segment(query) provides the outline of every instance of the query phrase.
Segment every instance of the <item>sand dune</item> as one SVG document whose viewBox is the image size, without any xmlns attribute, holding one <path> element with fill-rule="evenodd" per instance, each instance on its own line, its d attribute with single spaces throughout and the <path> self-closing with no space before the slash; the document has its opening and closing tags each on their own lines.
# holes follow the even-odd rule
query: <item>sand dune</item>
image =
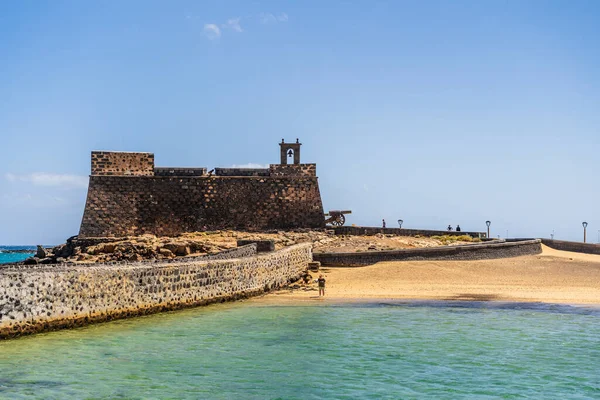
<svg viewBox="0 0 600 400">
<path fill-rule="evenodd" d="M 559 251 L 543 246 L 543 253 L 536 256 L 527 256 L 505 259 L 473 261 L 424 261 L 384 262 L 361 268 L 321 268 L 327 280 L 326 302 L 338 299 L 419 299 L 516 301 L 576 304 L 600 304 L 600 256 Z M 258 301 L 276 302 L 295 301 L 318 301 L 315 283 L 292 290 L 284 290 L 265 297 Z"/>
</svg>

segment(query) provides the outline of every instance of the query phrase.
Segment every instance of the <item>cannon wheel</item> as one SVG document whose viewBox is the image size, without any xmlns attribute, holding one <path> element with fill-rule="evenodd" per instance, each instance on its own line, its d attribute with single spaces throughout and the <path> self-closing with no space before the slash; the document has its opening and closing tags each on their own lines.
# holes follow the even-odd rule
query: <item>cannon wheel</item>
<svg viewBox="0 0 600 400">
<path fill-rule="evenodd" d="M 337 226 L 343 226 L 345 222 L 345 217 L 343 214 L 339 214 L 339 216 L 338 214 L 334 220 L 333 218 L 332 225 Z"/>
</svg>

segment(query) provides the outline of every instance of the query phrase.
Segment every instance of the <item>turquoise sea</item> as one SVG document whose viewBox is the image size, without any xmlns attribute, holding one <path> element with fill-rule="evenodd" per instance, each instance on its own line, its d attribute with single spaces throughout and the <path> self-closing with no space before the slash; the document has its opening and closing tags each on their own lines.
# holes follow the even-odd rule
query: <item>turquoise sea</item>
<svg viewBox="0 0 600 400">
<path fill-rule="evenodd" d="M 14 262 L 21 261 L 31 256 L 35 253 L 36 246 L 0 246 L 0 264 L 12 263 Z M 31 250 L 28 252 L 24 253 L 25 250 Z"/>
<path fill-rule="evenodd" d="M 409 303 L 361 303 L 278 306 L 249 301 L 217 305 L 96 325 L 69 331 L 56 332 L 0 342 L 0 399 L 386 399 L 600 399 L 600 309 L 534 304 L 462 303 L 415 302 Z"/>
</svg>

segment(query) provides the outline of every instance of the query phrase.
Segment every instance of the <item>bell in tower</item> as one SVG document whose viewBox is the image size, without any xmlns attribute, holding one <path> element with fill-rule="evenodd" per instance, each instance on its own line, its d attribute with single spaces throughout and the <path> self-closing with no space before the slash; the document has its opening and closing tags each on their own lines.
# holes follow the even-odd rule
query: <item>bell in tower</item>
<svg viewBox="0 0 600 400">
<path fill-rule="evenodd" d="M 281 164 L 288 164 L 287 158 L 293 158 L 293 164 L 300 164 L 300 148 L 301 144 L 297 138 L 295 143 L 286 143 L 283 138 L 280 144 Z"/>
</svg>

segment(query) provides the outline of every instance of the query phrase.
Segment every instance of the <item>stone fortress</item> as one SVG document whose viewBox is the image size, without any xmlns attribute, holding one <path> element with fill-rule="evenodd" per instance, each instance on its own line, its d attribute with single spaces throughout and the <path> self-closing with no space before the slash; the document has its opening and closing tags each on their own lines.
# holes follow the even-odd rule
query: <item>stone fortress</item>
<svg viewBox="0 0 600 400">
<path fill-rule="evenodd" d="M 216 168 L 208 172 L 206 168 L 183 168 L 155 167 L 153 153 L 117 152 L 93 151 L 91 157 L 91 172 L 87 197 L 79 237 L 118 237 L 148 234 L 160 236 L 172 236 L 185 232 L 226 229 L 255 230 L 309 228 L 324 228 L 324 213 L 316 173 L 316 164 L 300 164 L 300 141 L 287 143 L 282 139 L 280 146 L 280 164 L 272 164 L 267 168 Z M 294 162 L 288 165 L 288 158 Z"/>
</svg>

